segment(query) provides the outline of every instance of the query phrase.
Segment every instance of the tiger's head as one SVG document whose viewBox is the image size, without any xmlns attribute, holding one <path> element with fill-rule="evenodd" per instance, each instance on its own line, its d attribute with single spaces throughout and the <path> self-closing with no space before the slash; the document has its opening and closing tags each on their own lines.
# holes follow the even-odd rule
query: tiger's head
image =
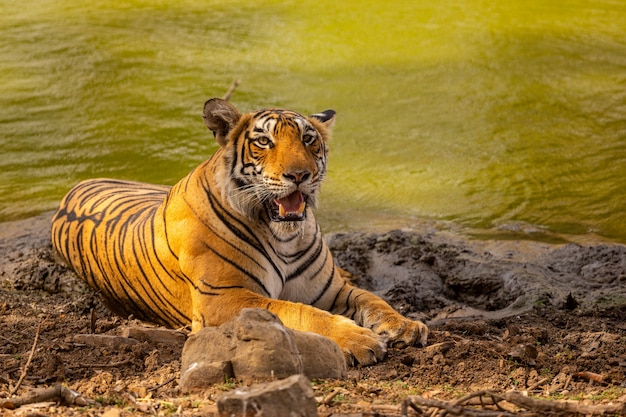
<svg viewBox="0 0 626 417">
<path fill-rule="evenodd" d="M 318 192 L 326 173 L 327 145 L 336 112 L 329 110 L 306 117 L 293 111 L 278 109 L 266 109 L 242 115 L 231 103 L 222 99 L 214 98 L 207 101 L 204 106 L 203 116 L 206 126 L 211 130 L 222 149 L 223 170 L 216 180 L 221 190 L 222 199 L 240 213 L 254 220 L 265 212 L 273 224 L 278 222 L 295 227 L 297 223 L 305 220 L 308 206 L 315 207 Z"/>
</svg>

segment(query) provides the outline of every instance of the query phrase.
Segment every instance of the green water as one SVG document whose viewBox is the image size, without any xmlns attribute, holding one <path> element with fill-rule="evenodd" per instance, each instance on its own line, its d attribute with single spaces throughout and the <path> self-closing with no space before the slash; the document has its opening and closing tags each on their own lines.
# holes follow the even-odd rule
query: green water
<svg viewBox="0 0 626 417">
<path fill-rule="evenodd" d="M 103 176 L 173 184 L 217 148 L 199 115 L 205 99 L 223 94 L 235 77 L 242 82 L 231 99 L 242 111 L 275 105 L 309 113 L 333 107 L 338 113 L 327 181 L 317 215 L 326 230 L 410 226 L 425 220 L 447 221 L 483 236 L 584 240 L 588 237 L 626 242 L 626 4 L 622 0 L 584 1 L 399 1 L 388 3 L 377 1 L 137 1 L 3 0 L 0 6 L 0 221 L 22 218 L 52 209 L 74 183 L 88 177 Z"/>
</svg>

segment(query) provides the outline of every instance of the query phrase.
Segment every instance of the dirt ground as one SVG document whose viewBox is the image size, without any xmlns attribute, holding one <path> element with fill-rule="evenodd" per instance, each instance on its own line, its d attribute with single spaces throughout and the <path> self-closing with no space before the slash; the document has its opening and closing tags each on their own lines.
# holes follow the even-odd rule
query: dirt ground
<svg viewBox="0 0 626 417">
<path fill-rule="evenodd" d="M 380 234 L 353 233 L 329 236 L 329 243 L 339 264 L 355 275 L 357 284 L 380 294 L 405 315 L 426 321 L 431 330 L 427 348 L 390 349 L 384 362 L 368 367 L 350 369 L 346 381 L 312 381 L 320 415 L 398 416 L 404 399 L 418 398 L 451 404 L 463 396 L 483 390 L 503 393 L 513 390 L 523 396 L 551 404 L 567 402 L 575 407 L 609 407 L 626 402 L 626 247 L 614 244 L 580 245 L 552 245 L 520 241 L 474 241 L 433 230 L 417 232 L 394 231 Z M 66 405 L 57 399 L 40 399 L 12 410 L 0 408 L 0 415 L 39 416 L 215 415 L 217 397 L 239 385 L 231 380 L 198 394 L 181 393 L 178 384 L 182 343 L 158 343 L 146 341 L 126 346 L 97 345 L 74 337 L 79 334 L 121 334 L 125 327 L 147 325 L 112 315 L 93 292 L 69 271 L 54 263 L 49 245 L 48 214 L 24 221 L 0 224 L 0 404 L 6 404 L 58 383 L 80 394 L 87 404 Z M 553 409 L 533 414 L 507 403 L 501 403 L 510 415 L 557 415 Z M 434 405 L 417 406 L 423 413 L 439 410 Z M 487 405 L 473 409 L 487 414 Z M 420 415 L 411 408 L 407 415 Z M 485 415 L 465 412 L 456 415 Z"/>
</svg>

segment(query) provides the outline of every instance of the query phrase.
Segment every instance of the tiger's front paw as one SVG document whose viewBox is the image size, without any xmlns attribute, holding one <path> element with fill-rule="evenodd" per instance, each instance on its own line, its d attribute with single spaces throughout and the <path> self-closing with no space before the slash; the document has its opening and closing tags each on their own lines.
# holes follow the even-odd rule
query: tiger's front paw
<svg viewBox="0 0 626 417">
<path fill-rule="evenodd" d="M 386 348 L 385 341 L 378 335 L 369 329 L 359 326 L 351 320 L 341 316 L 333 316 L 333 334 L 329 336 L 338 344 L 344 353 L 348 365 L 355 366 L 357 363 L 364 366 L 374 364 L 383 359 L 386 352 Z"/>
<path fill-rule="evenodd" d="M 387 341 L 388 345 L 395 347 L 401 347 L 411 346 L 417 344 L 423 347 L 427 345 L 427 340 L 429 332 L 428 327 L 420 321 L 414 321 L 399 315 L 395 317 L 389 317 L 373 328 L 374 332 Z"/>
</svg>

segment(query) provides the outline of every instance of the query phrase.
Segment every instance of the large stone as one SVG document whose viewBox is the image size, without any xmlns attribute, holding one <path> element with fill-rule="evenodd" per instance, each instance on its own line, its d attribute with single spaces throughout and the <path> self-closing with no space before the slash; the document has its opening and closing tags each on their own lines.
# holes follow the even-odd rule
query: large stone
<svg viewBox="0 0 626 417">
<path fill-rule="evenodd" d="M 255 385 L 244 389 L 239 388 L 223 395 L 217 400 L 218 413 L 219 417 L 249 417 L 261 415 L 265 417 L 311 417 L 318 416 L 314 392 L 308 379 L 302 375 L 294 375 L 285 379 L 263 384 Z"/>
<path fill-rule="evenodd" d="M 282 325 L 275 315 L 264 309 L 244 309 L 236 318 L 218 327 L 206 327 L 190 337 L 184 345 L 182 356 L 181 381 L 180 385 L 184 389 L 202 388 L 212 384 L 224 382 L 226 375 L 214 371 L 225 367 L 224 363 L 230 363 L 234 377 L 239 381 L 246 383 L 283 378 L 296 374 L 302 373 L 302 361 L 292 336 Z"/>
<path fill-rule="evenodd" d="M 337 343 L 326 337 L 315 333 L 307 332 L 302 332 L 289 329 L 293 336 L 299 352 L 302 359 L 304 375 L 311 379 L 319 378 L 336 379 L 344 379 L 347 375 L 347 367 L 345 357 L 341 349 Z"/>
<path fill-rule="evenodd" d="M 222 383 L 235 378 L 231 361 L 225 361 L 221 362 L 217 361 L 213 362 L 197 361 L 192 363 L 181 373 L 180 386 L 184 391 L 188 391 L 198 389 L 202 389 L 218 383 Z"/>
<path fill-rule="evenodd" d="M 344 378 L 347 372 L 344 355 L 339 347 L 334 341 L 317 334 L 300 332 L 285 328 L 277 316 L 265 309 L 243 309 L 237 317 L 221 326 L 204 328 L 189 338 L 183 347 L 180 387 L 184 390 L 201 389 L 217 383 L 222 383 L 229 379 L 235 379 L 246 384 L 263 381 L 271 381 L 297 374 L 304 374 L 311 378 Z"/>
</svg>

